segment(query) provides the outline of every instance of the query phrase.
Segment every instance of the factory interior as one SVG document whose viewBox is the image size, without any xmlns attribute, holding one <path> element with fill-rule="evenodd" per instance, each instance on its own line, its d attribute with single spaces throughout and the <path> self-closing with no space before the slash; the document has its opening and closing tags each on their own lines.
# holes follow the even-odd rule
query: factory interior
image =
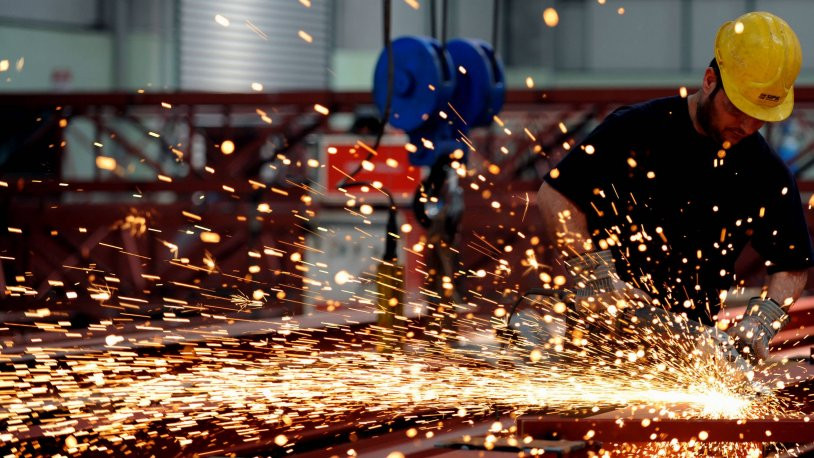
<svg viewBox="0 0 814 458">
<path fill-rule="evenodd" d="M 453 458 L 673 456 L 782 457 L 814 456 L 814 282 L 810 234 L 814 227 L 814 1 L 801 0 L 0 0 L 0 427 L 0 457 L 266 457 Z M 673 290 L 660 280 L 677 271 Z"/>
</svg>

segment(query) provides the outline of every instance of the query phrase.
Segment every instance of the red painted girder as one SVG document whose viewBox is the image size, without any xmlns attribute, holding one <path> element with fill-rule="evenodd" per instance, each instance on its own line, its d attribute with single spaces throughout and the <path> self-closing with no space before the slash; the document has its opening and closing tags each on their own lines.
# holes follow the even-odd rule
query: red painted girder
<svg viewBox="0 0 814 458">
<path fill-rule="evenodd" d="M 776 421 L 771 419 L 739 420 L 729 419 L 664 419 L 649 422 L 638 419 L 625 420 L 603 419 L 528 416 L 518 418 L 517 425 L 521 436 L 529 435 L 537 439 L 550 438 L 573 440 L 591 440 L 603 442 L 657 442 L 670 441 L 674 438 L 683 443 L 693 439 L 699 440 L 699 434 L 706 432 L 706 442 L 784 442 L 797 443 L 810 442 L 814 436 L 814 421 L 804 421 L 804 419 L 781 419 Z"/>
</svg>

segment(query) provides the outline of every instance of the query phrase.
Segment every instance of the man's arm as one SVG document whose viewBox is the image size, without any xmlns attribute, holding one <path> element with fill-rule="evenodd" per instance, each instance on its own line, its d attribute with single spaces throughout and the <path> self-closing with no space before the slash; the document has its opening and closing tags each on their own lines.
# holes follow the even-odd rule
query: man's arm
<svg viewBox="0 0 814 458">
<path fill-rule="evenodd" d="M 792 304 L 801 295 L 807 279 L 807 270 L 798 270 L 796 271 L 780 271 L 769 275 L 768 298 L 755 297 L 749 300 L 743 319 L 728 331 L 728 334 L 736 340 L 736 344 L 751 360 L 765 360 L 769 355 L 770 341 L 779 331 L 789 323 L 790 319 L 787 313 Z"/>
<path fill-rule="evenodd" d="M 543 229 L 548 240 L 554 242 L 560 251 L 561 256 L 567 258 L 576 256 L 592 250 L 592 243 L 585 214 L 572 202 L 552 187 L 547 182 L 543 182 L 537 194 L 536 201 L 544 222 Z"/>
<path fill-rule="evenodd" d="M 646 293 L 638 289 L 632 288 L 620 280 L 614 265 L 613 255 L 607 250 L 595 252 L 588 227 L 586 215 L 570 200 L 544 181 L 537 194 L 537 204 L 543 218 L 545 236 L 556 244 L 559 258 L 563 260 L 576 289 L 576 300 L 578 313 L 596 312 L 602 310 L 606 310 L 608 306 L 615 306 L 617 310 L 632 300 L 650 304 L 651 300 Z M 615 316 L 615 310 L 610 316 Z"/>
<path fill-rule="evenodd" d="M 783 271 L 774 273 L 768 277 L 768 297 L 774 299 L 787 312 L 790 307 L 801 295 L 806 283 L 808 274 L 806 269 L 796 271 Z"/>
</svg>

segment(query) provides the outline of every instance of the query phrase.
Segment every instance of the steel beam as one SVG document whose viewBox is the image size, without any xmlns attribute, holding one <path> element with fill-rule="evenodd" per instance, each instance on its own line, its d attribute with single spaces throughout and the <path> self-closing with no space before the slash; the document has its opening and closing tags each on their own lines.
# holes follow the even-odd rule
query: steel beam
<svg viewBox="0 0 814 458">
<path fill-rule="evenodd" d="M 4 95 L 5 105 L 21 107 L 70 106 L 76 109 L 100 105 L 111 106 L 155 105 L 158 110 L 162 102 L 178 105 L 244 105 L 252 107 L 267 105 L 288 105 L 312 108 L 314 103 L 319 103 L 325 106 L 334 105 L 338 109 L 352 108 L 359 105 L 374 103 L 370 92 L 299 91 L 295 92 L 265 93 L 220 93 L 202 92 L 156 93 L 111 92 L 97 93 L 18 93 Z M 609 103 L 633 103 L 654 98 L 678 94 L 676 87 L 655 88 L 621 88 L 610 90 L 606 88 L 557 89 L 543 90 L 510 90 L 506 92 L 505 104 L 526 104 L 530 105 L 584 103 L 596 104 Z M 795 102 L 802 103 L 814 101 L 814 86 L 795 86 Z M 696 88 L 687 88 L 691 93 Z"/>
</svg>

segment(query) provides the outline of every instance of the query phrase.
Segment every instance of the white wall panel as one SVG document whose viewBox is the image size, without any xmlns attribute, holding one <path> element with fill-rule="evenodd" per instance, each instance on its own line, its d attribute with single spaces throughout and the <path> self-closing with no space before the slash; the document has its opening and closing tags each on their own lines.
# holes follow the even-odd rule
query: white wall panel
<svg viewBox="0 0 814 458">
<path fill-rule="evenodd" d="M 227 2 L 214 0 L 181 0 L 180 23 L 180 58 L 181 88 L 185 90 L 200 90 L 222 92 L 248 92 L 253 82 L 261 83 L 268 90 L 323 89 L 328 87 L 330 73 L 328 68 L 333 36 L 331 26 L 332 3 L 325 0 L 313 0 L 309 9 L 294 0 L 231 0 Z M 230 26 L 225 27 L 215 22 L 214 18 L 218 13 L 230 20 Z M 314 38 L 309 44 L 298 36 L 300 29 Z M 248 20 L 268 37 L 262 37 L 248 26 Z"/>
<path fill-rule="evenodd" d="M 333 0 L 336 10 L 336 47 L 348 50 L 368 50 L 377 52 L 383 48 L 383 2 L 379 0 Z M 430 35 L 430 22 L 429 1 L 420 1 L 420 8 L 416 10 L 409 6 L 402 0 L 391 0 L 392 8 L 391 34 L 393 38 L 405 35 Z"/>
<path fill-rule="evenodd" d="M 731 20 L 746 12 L 746 1 L 742 0 L 693 0 L 691 16 L 691 68 L 699 71 L 699 85 L 701 78 L 701 70 L 707 67 L 714 54 L 714 41 L 719 27 L 726 21 Z"/>
<path fill-rule="evenodd" d="M 645 0 L 628 0 L 624 2 L 607 2 L 604 6 L 594 2 L 587 3 L 588 13 L 587 30 L 583 32 L 591 35 L 587 52 L 588 67 L 600 71 L 634 70 L 653 71 L 675 71 L 680 69 L 681 43 L 681 5 L 679 1 Z M 618 7 L 624 7 L 624 14 L 618 14 Z"/>
<path fill-rule="evenodd" d="M 492 37 L 493 0 L 460 0 L 451 2 L 449 9 L 448 39 L 459 37 L 480 39 L 492 43 Z"/>
<path fill-rule="evenodd" d="M 501 38 L 503 43 L 501 47 L 502 57 L 507 65 L 522 67 L 547 67 L 552 65 L 555 31 L 542 23 L 542 12 L 546 5 L 543 1 L 535 0 L 510 0 L 501 20 L 505 22 L 505 32 Z"/>
<path fill-rule="evenodd" d="M 555 67 L 561 70 L 581 70 L 585 68 L 586 62 L 586 44 L 593 35 L 593 31 L 587 27 L 587 12 L 583 2 L 562 2 L 558 5 L 559 17 L 559 25 L 554 29 Z"/>
</svg>

